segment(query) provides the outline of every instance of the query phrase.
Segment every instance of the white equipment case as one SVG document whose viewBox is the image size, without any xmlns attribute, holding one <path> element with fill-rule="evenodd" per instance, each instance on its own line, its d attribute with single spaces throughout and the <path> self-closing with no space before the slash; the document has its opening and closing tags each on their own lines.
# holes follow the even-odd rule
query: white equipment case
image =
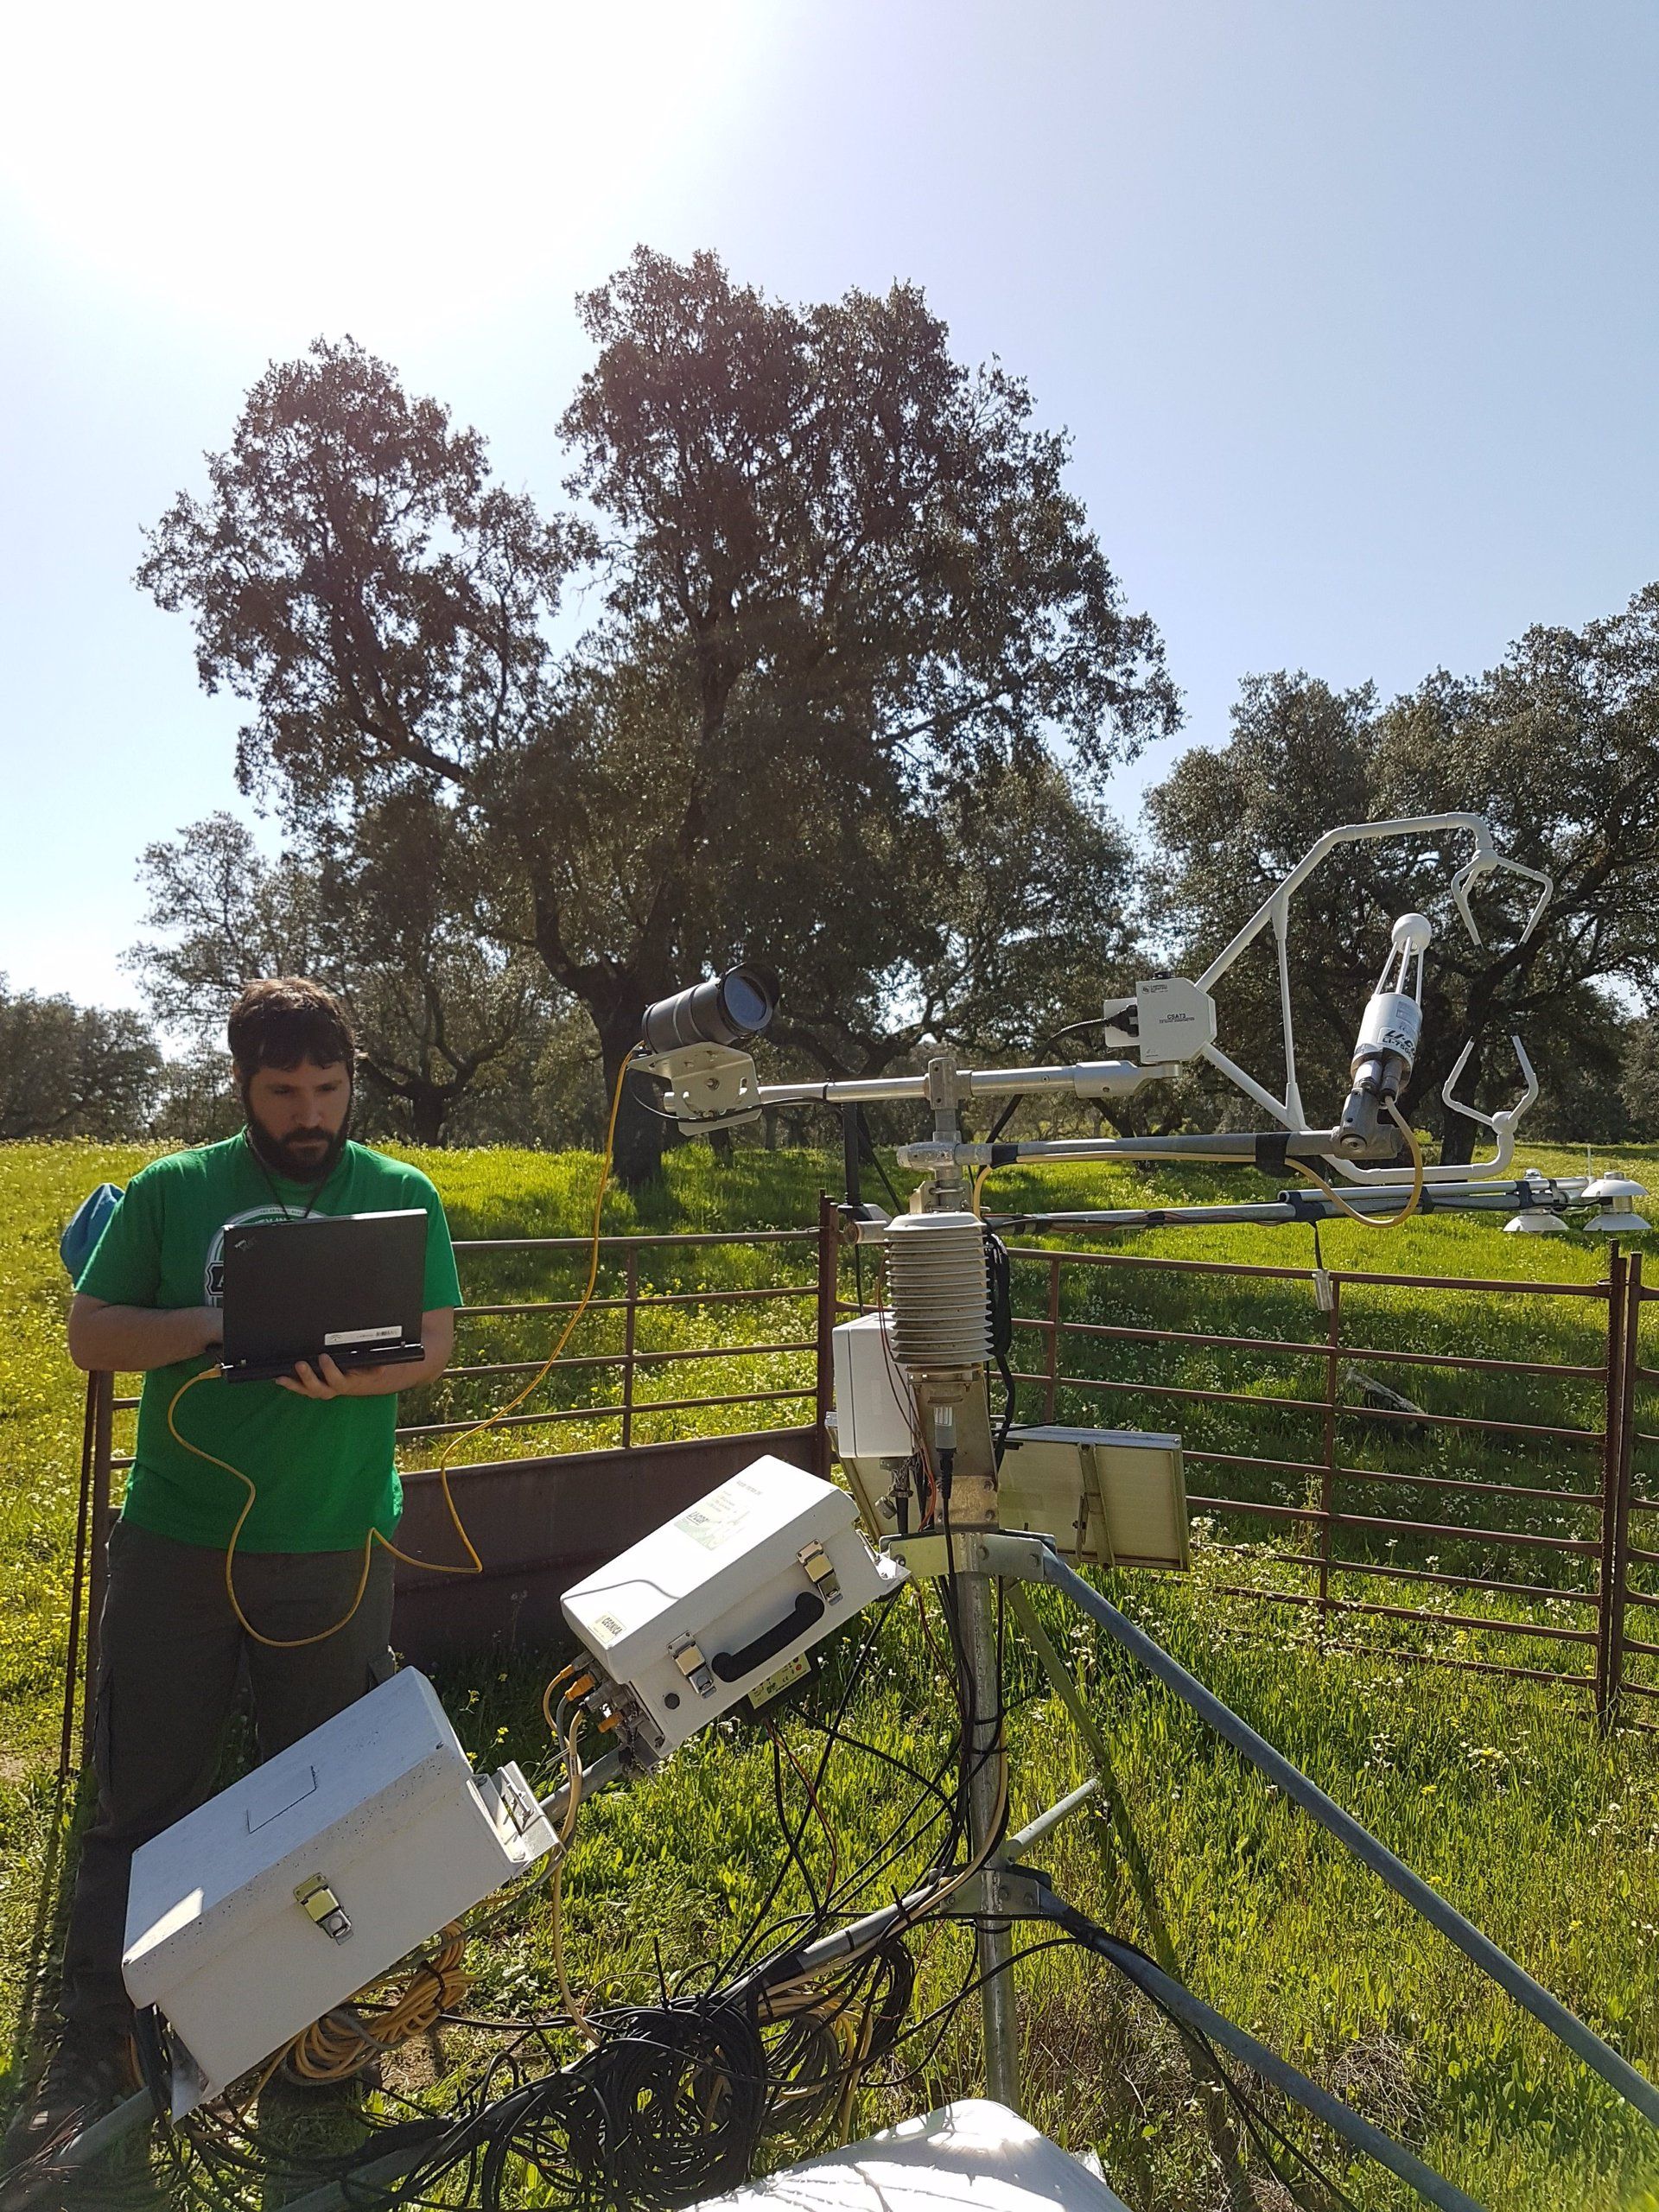
<svg viewBox="0 0 1659 2212">
<path fill-rule="evenodd" d="M 137 1850 L 133 1859 L 122 1969 L 134 2005 L 158 2007 L 168 2021 L 174 2049 L 173 2115 L 177 2118 L 246 2071 L 534 1862 L 553 1842 L 552 1832 L 516 1765 L 505 1766 L 493 1779 L 477 1779 L 430 1683 L 418 1671 L 405 1669 Z"/>
<path fill-rule="evenodd" d="M 757 1461 L 569 1590 L 561 1600 L 566 1618 L 612 1684 L 630 1693 L 651 1739 L 643 1748 L 659 1759 L 906 1579 L 902 1566 L 874 1555 L 856 1525 L 856 1509 L 849 1493 L 770 1454 Z"/>
</svg>

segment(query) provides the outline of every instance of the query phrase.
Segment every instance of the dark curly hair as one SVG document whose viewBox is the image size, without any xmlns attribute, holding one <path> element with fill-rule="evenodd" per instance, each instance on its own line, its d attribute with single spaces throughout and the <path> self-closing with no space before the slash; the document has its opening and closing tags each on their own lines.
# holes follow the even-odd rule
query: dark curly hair
<svg viewBox="0 0 1659 2212">
<path fill-rule="evenodd" d="M 340 1001 L 323 987 L 303 978 L 283 977 L 257 980 L 244 988 L 228 1017 L 228 1042 L 239 1082 L 245 1086 L 262 1066 L 289 1070 L 306 1061 L 322 1067 L 343 1061 L 349 1074 L 355 1074 L 355 1042 L 349 1020 Z"/>
</svg>

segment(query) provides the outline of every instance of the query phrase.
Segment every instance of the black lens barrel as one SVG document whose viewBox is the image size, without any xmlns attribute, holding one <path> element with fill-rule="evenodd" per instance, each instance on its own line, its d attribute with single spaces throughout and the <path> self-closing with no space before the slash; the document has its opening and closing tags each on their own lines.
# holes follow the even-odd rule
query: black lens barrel
<svg viewBox="0 0 1659 2212">
<path fill-rule="evenodd" d="M 646 1010 L 642 1021 L 642 1040 L 648 1052 L 658 1054 L 698 1042 L 731 1046 L 766 1029 L 775 1011 L 775 994 L 769 980 L 756 968 L 740 967 L 652 1004 Z"/>
</svg>

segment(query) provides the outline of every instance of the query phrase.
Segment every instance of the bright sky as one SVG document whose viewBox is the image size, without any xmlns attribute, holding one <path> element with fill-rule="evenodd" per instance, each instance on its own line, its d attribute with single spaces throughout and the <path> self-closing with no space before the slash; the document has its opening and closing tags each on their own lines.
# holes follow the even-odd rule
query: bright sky
<svg viewBox="0 0 1659 2212">
<path fill-rule="evenodd" d="M 1241 673 L 1286 665 L 1403 688 L 1435 666 L 1478 670 L 1528 624 L 1607 614 L 1659 572 L 1659 13 L 1648 2 L 1240 0 L 694 0 L 474 4 L 110 5 L 12 13 L 0 94 L 0 967 L 13 982 L 110 1003 L 137 997 L 118 957 L 137 931 L 139 849 L 232 798 L 234 702 L 200 694 L 188 629 L 132 588 L 142 530 L 229 437 L 243 392 L 270 360 L 348 330 L 487 434 L 499 474 L 552 501 L 563 471 L 553 424 L 587 357 L 570 302 L 644 240 L 675 254 L 715 247 L 738 276 L 798 300 L 908 278 L 924 284 L 967 359 L 998 353 L 1076 437 L 1075 481 L 1130 598 L 1160 625 L 1189 711 L 1185 734 L 1120 779 L 1125 814 L 1180 743 L 1221 741 Z"/>
</svg>

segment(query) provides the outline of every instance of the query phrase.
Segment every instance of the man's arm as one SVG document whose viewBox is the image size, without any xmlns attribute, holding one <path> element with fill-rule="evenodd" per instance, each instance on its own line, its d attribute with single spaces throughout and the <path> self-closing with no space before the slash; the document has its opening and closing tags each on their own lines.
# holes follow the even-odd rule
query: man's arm
<svg viewBox="0 0 1659 2212">
<path fill-rule="evenodd" d="M 78 1292 L 71 1303 L 67 1325 L 68 1348 L 73 1363 L 84 1370 L 149 1371 L 216 1350 L 222 1339 L 222 1314 L 213 1307 L 156 1308 L 112 1303 Z"/>
<path fill-rule="evenodd" d="M 280 1388 L 318 1400 L 343 1396 L 361 1397 L 394 1394 L 432 1380 L 444 1370 L 453 1353 L 455 1322 L 454 1309 L 445 1306 L 423 1313 L 422 1335 L 426 1355 L 420 1362 L 341 1370 L 329 1356 L 323 1354 L 315 1371 L 308 1363 L 298 1362 L 294 1376 L 276 1377 Z"/>
</svg>

